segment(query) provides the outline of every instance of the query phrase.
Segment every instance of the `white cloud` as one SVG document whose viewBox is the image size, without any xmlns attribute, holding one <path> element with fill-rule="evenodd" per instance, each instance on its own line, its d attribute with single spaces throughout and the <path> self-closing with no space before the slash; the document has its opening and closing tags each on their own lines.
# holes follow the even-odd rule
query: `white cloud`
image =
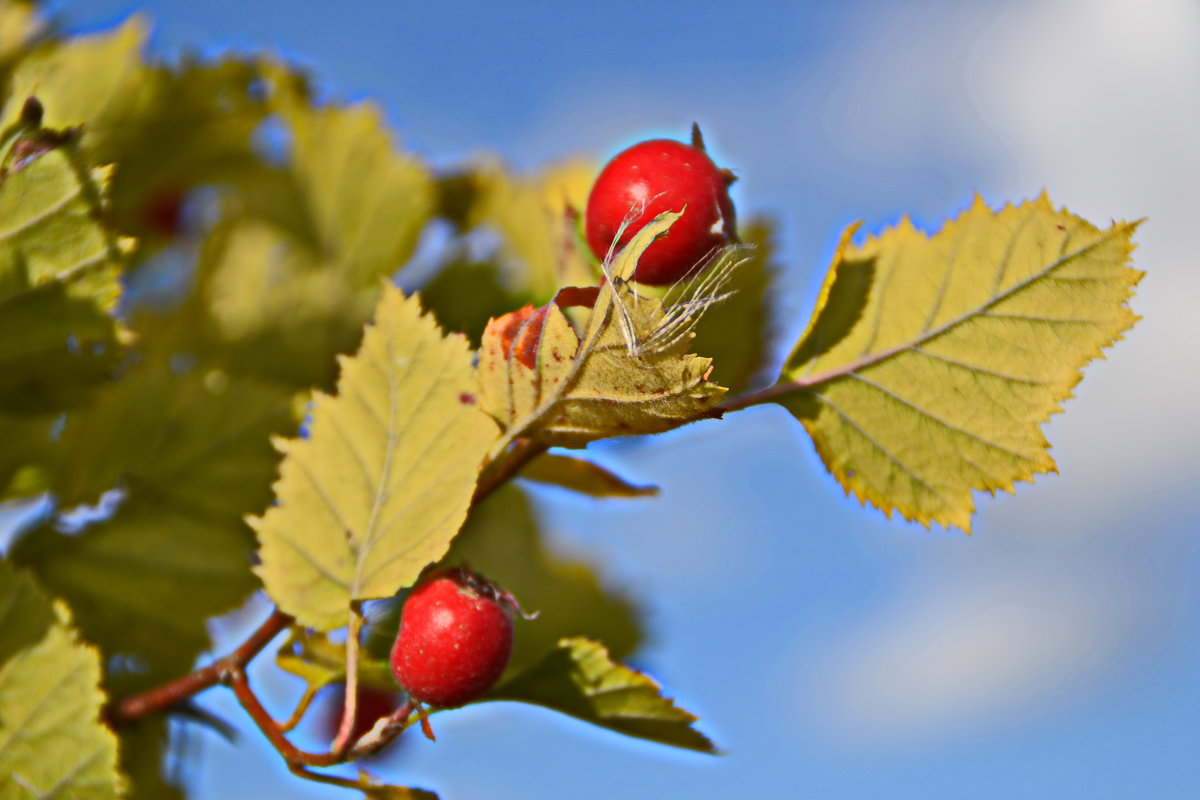
<svg viewBox="0 0 1200 800">
<path fill-rule="evenodd" d="M 1092 365 L 1068 410 L 1048 430 L 1064 475 L 1019 492 L 1019 499 L 986 504 L 978 536 L 969 546 L 935 554 L 907 573 L 899 591 L 843 630 L 812 687 L 831 721 L 860 744 L 943 737 L 1044 711 L 1073 696 L 1079 682 L 1114 680 L 1124 654 L 1167 635 L 1173 598 L 1193 575 L 1166 557 L 1181 532 L 1160 522 L 1194 520 L 1193 481 L 1200 465 L 1200 416 L 1193 411 L 1200 385 L 1200 270 L 1196 265 L 1195 196 L 1200 174 L 1200 7 L 1186 0 L 1142 2 L 1059 0 L 993 6 L 995 15 L 979 33 L 977 16 L 949 17 L 912 40 L 892 36 L 891 48 L 874 54 L 879 64 L 920 63 L 921 49 L 939 41 L 951 43 L 924 61 L 965 76 L 974 108 L 990 132 L 962 149 L 983 152 L 1001 141 L 1006 157 L 984 194 L 994 201 L 1030 196 L 1047 187 L 1053 199 L 1101 225 L 1114 217 L 1151 217 L 1139 235 L 1136 265 L 1150 271 L 1133 306 L 1147 318 L 1111 354 L 1111 363 Z M 941 107 L 960 102 L 959 83 L 943 77 Z M 1136 524 L 1158 513 L 1160 528 Z M 959 63 L 946 64 L 944 52 L 962 53 Z M 912 136 L 896 141 L 918 147 Z"/>
</svg>

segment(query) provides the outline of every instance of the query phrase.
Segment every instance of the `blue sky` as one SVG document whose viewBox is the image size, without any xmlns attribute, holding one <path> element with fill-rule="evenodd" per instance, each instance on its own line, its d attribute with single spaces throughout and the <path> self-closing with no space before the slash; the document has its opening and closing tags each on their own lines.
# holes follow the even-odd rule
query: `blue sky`
<svg viewBox="0 0 1200 800">
<path fill-rule="evenodd" d="M 719 161 L 737 169 L 739 214 L 768 213 L 780 224 L 783 330 L 802 329 L 837 233 L 856 218 L 874 230 L 906 212 L 927 226 L 955 213 L 978 191 L 993 204 L 1041 192 L 1093 221 L 1149 216 L 1138 236 L 1137 266 L 1149 271 L 1133 307 L 1146 318 L 1105 360 L 1090 366 L 1066 412 L 1047 427 L 1061 473 L 995 499 L 983 495 L 971 538 L 892 522 L 846 498 L 822 468 L 800 427 L 779 409 L 757 409 L 646 441 L 592 447 L 595 457 L 634 480 L 662 485 L 660 499 L 599 503 L 539 490 L 538 509 L 562 550 L 594 559 L 612 581 L 643 601 L 653 639 L 637 661 L 665 684 L 730 753 L 714 759 L 633 742 L 530 708 L 500 704 L 442 716 L 438 743 L 405 742 L 387 774 L 459 798 L 806 796 L 825 798 L 1195 797 L 1200 775 L 1200 422 L 1193 408 L 1200 389 L 1200 284 L 1192 239 L 1200 170 L 1200 8 L 1189 0 L 1050 0 L 1015 2 L 604 3 L 589 10 L 577 4 L 318 2 L 203 2 L 91 0 L 57 4 L 71 29 L 96 30 L 142 8 L 154 22 L 158 53 L 270 48 L 310 67 L 331 96 L 378 101 L 406 143 L 440 165 L 488 151 L 524 168 L 582 153 L 600 159 L 649 134 L 682 136 L 697 119 Z M 198 798 L 337 797 L 350 794 L 293 780 L 250 731 L 236 747 L 194 732 L 207 758 L 187 771 Z M 233 720 L 243 719 L 224 693 L 214 690 L 204 701 Z"/>
</svg>

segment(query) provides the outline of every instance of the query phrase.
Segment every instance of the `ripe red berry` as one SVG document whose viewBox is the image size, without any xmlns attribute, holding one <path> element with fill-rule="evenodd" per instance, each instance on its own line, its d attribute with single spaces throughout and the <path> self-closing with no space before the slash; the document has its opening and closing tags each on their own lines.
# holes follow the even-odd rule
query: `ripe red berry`
<svg viewBox="0 0 1200 800">
<path fill-rule="evenodd" d="M 652 285 L 669 285 L 690 273 L 713 252 L 736 238 L 735 211 L 727 189 L 734 179 L 731 173 L 716 166 L 705 152 L 698 131 L 694 129 L 692 145 L 665 139 L 644 141 L 619 153 L 602 170 L 589 195 L 585 219 L 585 232 L 588 243 L 597 258 L 604 259 L 625 219 L 632 219 L 615 245 L 620 250 L 642 227 L 664 211 L 684 212 L 665 235 L 650 245 L 640 258 L 634 277 L 640 282 Z"/>
<path fill-rule="evenodd" d="M 507 666 L 513 643 L 513 617 L 517 607 L 510 596 L 480 576 L 462 567 L 438 569 L 415 587 L 405 602 L 398 635 L 391 653 L 391 669 L 398 683 L 416 700 L 436 707 L 458 707 L 483 695 L 496 683 Z"/>
</svg>

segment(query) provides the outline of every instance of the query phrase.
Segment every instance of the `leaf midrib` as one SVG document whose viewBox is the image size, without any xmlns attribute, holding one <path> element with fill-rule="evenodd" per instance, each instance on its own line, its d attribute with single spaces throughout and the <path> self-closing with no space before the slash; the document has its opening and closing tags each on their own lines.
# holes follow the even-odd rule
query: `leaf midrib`
<svg viewBox="0 0 1200 800">
<path fill-rule="evenodd" d="M 1024 290 L 1032 284 L 1049 276 L 1052 272 L 1129 229 L 1138 223 L 1125 223 L 1112 227 L 1092 242 L 1050 263 L 1046 267 L 980 306 L 970 310 L 935 329 L 926 331 L 910 340 L 877 353 L 865 355 L 847 364 L 808 376 L 801 377 L 781 385 L 788 393 L 808 390 L 880 363 L 896 356 L 917 348 L 984 314 L 992 307 Z M 1085 323 L 1089 320 L 1062 320 Z"/>
</svg>

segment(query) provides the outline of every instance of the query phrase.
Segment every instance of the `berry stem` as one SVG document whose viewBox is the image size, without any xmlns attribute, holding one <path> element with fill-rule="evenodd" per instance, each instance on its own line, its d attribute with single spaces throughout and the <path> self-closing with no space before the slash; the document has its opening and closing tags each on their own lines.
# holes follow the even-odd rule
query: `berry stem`
<svg viewBox="0 0 1200 800">
<path fill-rule="evenodd" d="M 344 754 L 351 744 L 350 739 L 355 725 L 357 712 L 359 643 L 362 620 L 361 608 L 359 602 L 353 602 L 350 608 L 346 647 L 346 682 L 343 711 L 340 727 L 331 749 L 333 753 Z"/>
</svg>

